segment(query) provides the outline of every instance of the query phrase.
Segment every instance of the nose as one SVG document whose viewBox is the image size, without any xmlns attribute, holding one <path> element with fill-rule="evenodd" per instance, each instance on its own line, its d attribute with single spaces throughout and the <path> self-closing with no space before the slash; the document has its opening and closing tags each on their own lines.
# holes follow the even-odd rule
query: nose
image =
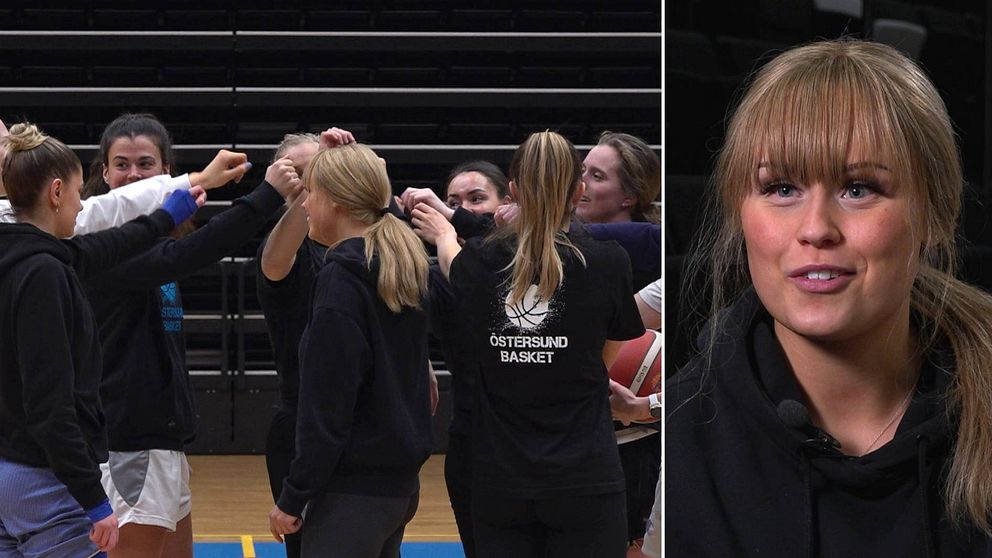
<svg viewBox="0 0 992 558">
<path fill-rule="evenodd" d="M 138 169 L 137 165 L 131 165 L 128 169 L 127 178 L 130 182 L 136 181 L 142 179 Z"/>
<path fill-rule="evenodd" d="M 810 245 L 816 248 L 822 248 L 838 244 L 842 237 L 841 231 L 838 225 L 836 213 L 839 209 L 825 187 L 812 189 L 813 194 L 804 206 L 802 218 L 797 233 L 797 239 L 801 244 Z"/>
</svg>

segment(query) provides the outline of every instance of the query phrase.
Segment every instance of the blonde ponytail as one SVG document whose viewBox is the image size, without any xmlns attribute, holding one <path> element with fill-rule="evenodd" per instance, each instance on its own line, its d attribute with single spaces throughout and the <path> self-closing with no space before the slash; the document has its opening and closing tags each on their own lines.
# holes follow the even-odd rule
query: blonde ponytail
<svg viewBox="0 0 992 558">
<path fill-rule="evenodd" d="M 427 291 L 428 271 L 429 265 L 428 256 L 422 242 L 411 229 L 392 214 L 386 213 L 364 233 L 366 259 L 370 264 L 374 253 L 379 255 L 378 294 L 393 312 L 400 312 L 403 307 L 421 308 L 421 300 Z"/>
<path fill-rule="evenodd" d="M 520 210 L 511 230 L 517 235 L 517 250 L 508 268 L 511 272 L 509 304 L 515 304 L 522 300 L 527 291 L 536 281 L 538 299 L 548 301 L 561 284 L 564 276 L 563 263 L 559 247 L 567 248 L 585 265 L 584 255 L 569 241 L 563 229 L 569 225 L 572 208 L 572 199 L 581 181 L 581 160 L 573 145 L 557 133 L 547 131 L 533 134 L 515 151 L 510 167 L 510 176 Z"/>
<path fill-rule="evenodd" d="M 945 497 L 950 515 L 958 521 L 968 519 L 986 533 L 992 533 L 989 514 L 992 509 L 992 476 L 987 472 L 992 459 L 992 374 L 988 368 L 992 358 L 992 295 L 953 278 L 943 271 L 924 266 L 916 279 L 912 297 L 913 308 L 922 317 L 927 331 L 921 332 L 924 350 L 937 343 L 949 343 L 954 355 L 954 373 L 952 386 L 947 395 L 948 414 L 957 418 L 957 432 L 947 476 Z"/>
<path fill-rule="evenodd" d="M 379 257 L 377 293 L 391 311 L 399 313 L 404 307 L 421 308 L 421 302 L 427 291 L 429 261 L 424 245 L 409 227 L 384 210 L 388 205 L 392 192 L 385 166 L 372 150 L 363 144 L 354 143 L 319 151 L 306 169 L 304 181 L 311 188 L 321 188 L 336 203 L 347 209 L 353 218 L 369 226 L 363 234 L 367 264 L 371 266 L 373 256 Z"/>
</svg>

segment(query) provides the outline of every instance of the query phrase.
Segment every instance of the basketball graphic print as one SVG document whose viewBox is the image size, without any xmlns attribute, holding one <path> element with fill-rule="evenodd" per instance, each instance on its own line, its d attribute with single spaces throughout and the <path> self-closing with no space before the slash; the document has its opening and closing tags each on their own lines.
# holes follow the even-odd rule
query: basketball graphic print
<svg viewBox="0 0 992 558">
<path fill-rule="evenodd" d="M 548 301 L 543 301 L 538 297 L 538 285 L 530 285 L 521 300 L 514 304 L 511 304 L 511 292 L 506 295 L 504 306 L 507 317 L 512 324 L 521 329 L 533 329 L 539 326 L 543 322 L 549 311 L 549 306 Z"/>
</svg>

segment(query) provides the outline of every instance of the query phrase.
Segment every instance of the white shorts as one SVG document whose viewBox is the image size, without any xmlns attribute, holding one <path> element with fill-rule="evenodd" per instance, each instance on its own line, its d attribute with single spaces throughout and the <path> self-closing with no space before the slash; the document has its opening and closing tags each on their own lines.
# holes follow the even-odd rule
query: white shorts
<svg viewBox="0 0 992 558">
<path fill-rule="evenodd" d="M 101 464 L 102 482 L 120 526 L 130 523 L 160 526 L 174 532 L 178 522 L 191 513 L 191 494 L 189 484 L 189 467 L 185 454 L 177 451 L 155 449 L 133 452 L 110 452 L 108 463 Z"/>
</svg>

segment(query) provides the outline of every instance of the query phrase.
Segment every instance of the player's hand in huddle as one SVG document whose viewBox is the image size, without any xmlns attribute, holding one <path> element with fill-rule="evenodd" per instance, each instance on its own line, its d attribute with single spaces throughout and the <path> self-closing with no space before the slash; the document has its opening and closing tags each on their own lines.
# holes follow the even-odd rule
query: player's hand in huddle
<svg viewBox="0 0 992 558">
<path fill-rule="evenodd" d="M 420 203 L 414 207 L 411 213 L 411 222 L 415 228 L 414 231 L 420 238 L 435 245 L 449 238 L 456 241 L 457 237 L 454 227 L 441 213 L 426 203 Z"/>
<path fill-rule="evenodd" d="M 354 136 L 350 131 L 335 127 L 331 127 L 320 134 L 319 145 L 321 149 L 331 148 L 355 142 L 356 140 Z"/>
<path fill-rule="evenodd" d="M 448 207 L 437 195 L 434 191 L 429 188 L 407 188 L 400 196 L 404 210 L 409 214 L 421 203 L 426 204 L 440 213 L 449 221 L 454 214 L 454 210 Z"/>
<path fill-rule="evenodd" d="M 265 175 L 265 180 L 275 188 L 284 199 L 295 199 L 302 187 L 302 183 L 297 173 L 292 160 L 288 157 L 283 157 L 271 164 L 268 168 Z"/>
<path fill-rule="evenodd" d="M 238 183 L 252 166 L 244 153 L 230 151 L 221 149 L 214 158 L 202 171 L 190 173 L 190 183 L 201 186 L 206 190 L 218 188 L 232 182 Z"/>
</svg>

